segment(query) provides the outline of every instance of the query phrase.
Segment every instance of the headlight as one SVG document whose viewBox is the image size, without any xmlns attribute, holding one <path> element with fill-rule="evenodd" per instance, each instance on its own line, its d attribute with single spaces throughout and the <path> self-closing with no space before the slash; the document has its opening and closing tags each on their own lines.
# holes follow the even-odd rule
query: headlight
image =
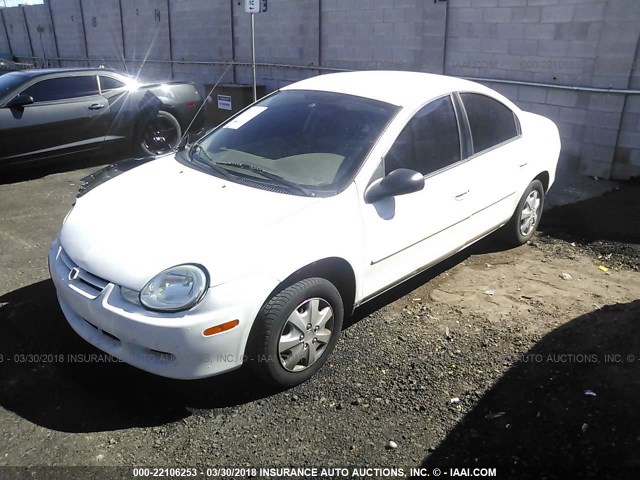
<svg viewBox="0 0 640 480">
<path fill-rule="evenodd" d="M 139 298 L 143 306 L 149 309 L 154 310 L 174 312 L 189 309 L 198 303 L 203 297 L 208 287 L 208 274 L 202 267 L 195 265 L 180 265 L 165 270 L 149 281 L 141 291 Z"/>
</svg>

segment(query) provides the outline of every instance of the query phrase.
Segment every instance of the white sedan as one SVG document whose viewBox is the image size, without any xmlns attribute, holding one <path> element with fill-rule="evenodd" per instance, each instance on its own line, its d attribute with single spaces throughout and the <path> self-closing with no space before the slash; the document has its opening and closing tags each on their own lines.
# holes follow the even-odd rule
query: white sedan
<svg viewBox="0 0 640 480">
<path fill-rule="evenodd" d="M 421 73 L 380 71 L 322 75 L 287 86 L 259 101 L 183 150 L 150 161 L 97 186 L 90 186 L 77 200 L 50 249 L 49 262 L 60 305 L 71 327 L 88 342 L 125 362 L 155 374 L 178 379 L 194 379 L 215 375 L 249 364 L 262 378 L 280 385 L 294 385 L 306 380 L 324 364 L 337 342 L 345 314 L 387 290 L 498 229 L 511 243 L 520 244 L 531 238 L 539 222 L 546 193 L 553 183 L 560 149 L 558 130 L 551 120 L 522 110 L 492 89 L 461 79 Z"/>
</svg>

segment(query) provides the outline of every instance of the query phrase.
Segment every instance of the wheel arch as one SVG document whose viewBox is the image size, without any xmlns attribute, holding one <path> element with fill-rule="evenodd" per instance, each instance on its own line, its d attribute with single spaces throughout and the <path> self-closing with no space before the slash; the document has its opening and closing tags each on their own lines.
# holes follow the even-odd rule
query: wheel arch
<svg viewBox="0 0 640 480">
<path fill-rule="evenodd" d="M 531 180 L 533 181 L 538 180 L 542 183 L 544 190 L 545 195 L 548 191 L 550 186 L 550 176 L 549 172 L 545 171 L 544 171 L 540 173 L 536 176 L 536 177 Z"/>
<path fill-rule="evenodd" d="M 311 263 L 299 269 L 292 273 L 277 285 L 275 289 L 271 291 L 266 300 L 265 303 L 278 292 L 299 281 L 307 278 L 318 277 L 326 279 L 335 286 L 342 297 L 345 315 L 351 315 L 355 307 L 356 288 L 357 288 L 355 272 L 350 263 L 346 260 L 340 257 L 328 257 Z"/>
<path fill-rule="evenodd" d="M 183 134 L 186 127 L 181 116 L 175 107 L 173 107 L 164 103 L 155 103 L 152 105 L 150 104 L 141 109 L 139 113 L 135 117 L 133 121 L 133 134 L 130 140 L 130 149 L 134 154 L 136 151 L 137 145 L 147 122 L 151 120 L 156 115 L 161 111 L 164 111 L 174 116 L 177 121 L 180 125 Z"/>
</svg>

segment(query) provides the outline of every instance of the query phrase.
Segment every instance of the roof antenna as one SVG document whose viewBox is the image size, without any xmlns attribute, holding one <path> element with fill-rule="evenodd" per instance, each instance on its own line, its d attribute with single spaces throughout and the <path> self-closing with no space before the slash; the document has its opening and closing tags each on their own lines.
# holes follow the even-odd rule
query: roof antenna
<svg viewBox="0 0 640 480">
<path fill-rule="evenodd" d="M 222 80 L 230 68 L 233 64 L 232 60 L 227 66 L 223 73 L 220 76 L 214 85 L 207 94 L 202 105 L 200 107 L 185 130 L 183 135 L 177 145 L 181 145 L 182 142 L 186 137 L 190 128 L 200 112 L 205 106 L 207 102 L 207 98 L 209 98 L 215 89 Z"/>
</svg>

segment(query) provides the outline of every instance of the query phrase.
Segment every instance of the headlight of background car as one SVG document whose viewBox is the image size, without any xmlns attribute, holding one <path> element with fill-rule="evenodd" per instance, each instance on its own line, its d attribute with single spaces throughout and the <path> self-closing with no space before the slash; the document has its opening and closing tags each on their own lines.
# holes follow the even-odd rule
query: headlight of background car
<svg viewBox="0 0 640 480">
<path fill-rule="evenodd" d="M 140 293 L 139 299 L 142 305 L 150 310 L 167 311 L 174 312 L 189 309 L 198 303 L 203 297 L 208 287 L 208 274 L 203 267 L 188 264 L 172 267 L 162 272 L 147 283 Z"/>
</svg>

